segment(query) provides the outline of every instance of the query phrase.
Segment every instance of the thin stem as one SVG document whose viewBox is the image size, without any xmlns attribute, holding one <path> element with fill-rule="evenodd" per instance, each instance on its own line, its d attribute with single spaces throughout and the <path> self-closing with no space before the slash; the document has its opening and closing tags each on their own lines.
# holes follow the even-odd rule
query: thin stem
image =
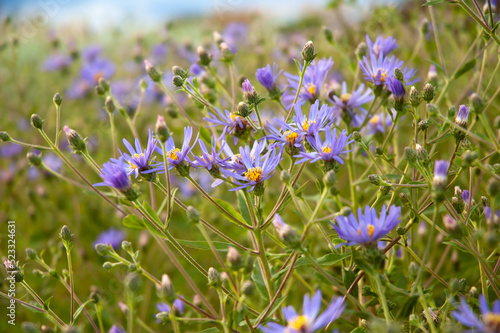
<svg viewBox="0 0 500 333">
<path fill-rule="evenodd" d="M 377 292 L 383 309 L 384 315 L 386 322 L 387 325 L 389 325 L 391 321 L 391 317 L 390 312 L 385 295 L 382 284 L 378 275 L 378 273 L 375 273 L 374 276 L 370 276 L 375 283 L 377 288 Z"/>
<path fill-rule="evenodd" d="M 304 65 L 300 73 L 300 78 L 296 93 L 290 109 L 285 119 L 285 123 L 289 120 L 294 108 L 295 104 L 296 104 L 302 88 L 303 81 L 307 67 L 309 66 L 310 62 L 304 60 Z"/>
<path fill-rule="evenodd" d="M 74 276 L 72 264 L 71 252 L 71 248 L 66 248 L 67 257 L 68 263 L 69 279 L 71 304 L 70 311 L 70 325 L 73 325 L 74 305 L 74 296 L 75 298 L 74 291 Z"/>
<path fill-rule="evenodd" d="M 58 146 L 59 141 L 60 123 L 60 105 L 55 104 L 56 106 L 56 129 L 55 138 L 54 143 L 55 141 L 55 146 Z"/>
<path fill-rule="evenodd" d="M 116 137 L 116 131 L 114 119 L 113 112 L 108 112 L 110 123 L 111 134 L 113 146 L 113 154 L 115 158 L 117 158 L 118 150 L 117 140 Z"/>
</svg>

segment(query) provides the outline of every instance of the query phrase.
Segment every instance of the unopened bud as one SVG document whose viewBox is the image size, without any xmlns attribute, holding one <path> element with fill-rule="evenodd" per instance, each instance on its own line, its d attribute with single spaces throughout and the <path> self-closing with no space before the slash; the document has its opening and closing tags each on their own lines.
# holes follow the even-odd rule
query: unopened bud
<svg viewBox="0 0 500 333">
<path fill-rule="evenodd" d="M 394 77 L 398 80 L 402 82 L 404 82 L 404 74 L 400 68 L 398 67 L 397 66 L 394 70 Z"/>
<path fill-rule="evenodd" d="M 234 56 L 234 55 L 227 43 L 223 42 L 219 44 L 219 48 L 222 54 L 221 59 L 221 60 L 226 62 L 230 62 L 233 60 Z"/>
<path fill-rule="evenodd" d="M 100 86 L 103 90 L 105 92 L 109 91 L 110 85 L 108 81 L 103 78 L 99 78 L 98 82 L 99 88 Z"/>
<path fill-rule="evenodd" d="M 382 147 L 378 146 L 375 149 L 375 155 L 378 156 L 383 156 L 384 154 L 384 149 Z"/>
<path fill-rule="evenodd" d="M 200 214 L 198 210 L 194 207 L 192 206 L 188 206 L 186 210 L 187 214 L 188 221 L 191 223 L 198 223 L 200 220 Z"/>
<path fill-rule="evenodd" d="M 291 177 L 291 175 L 289 171 L 285 169 L 283 170 L 282 170 L 280 174 L 280 178 L 284 183 L 288 183 L 290 181 Z"/>
<path fill-rule="evenodd" d="M 44 120 L 38 115 L 36 114 L 32 114 L 31 119 L 31 125 L 36 129 L 41 130 L 43 127 Z"/>
<path fill-rule="evenodd" d="M 341 208 L 339 212 L 340 215 L 343 216 L 347 217 L 348 216 L 352 213 L 352 208 L 348 206 L 345 206 Z"/>
<path fill-rule="evenodd" d="M 208 53 L 202 46 L 198 46 L 197 50 L 198 56 L 198 63 L 203 66 L 208 66 L 212 60 L 212 56 L 208 54 Z"/>
<path fill-rule="evenodd" d="M 70 230 L 66 225 L 64 225 L 61 230 L 60 234 L 60 238 L 62 239 L 64 243 L 71 244 L 73 241 L 73 235 Z"/>
<path fill-rule="evenodd" d="M 32 152 L 28 152 L 27 154 L 27 158 L 29 162 L 30 165 L 38 167 L 39 166 L 42 164 L 42 160 L 41 156 Z"/>
<path fill-rule="evenodd" d="M 121 245 L 123 250 L 128 251 L 126 252 L 131 252 L 132 250 L 132 246 L 131 242 L 124 240 L 126 241 L 123 241 Z"/>
<path fill-rule="evenodd" d="M 8 133 L 4 131 L 0 131 L 0 140 L 4 141 L 2 142 L 7 142 L 12 141 L 12 139 Z"/>
<path fill-rule="evenodd" d="M 462 158 L 463 160 L 462 167 L 466 167 L 465 168 L 473 166 L 478 157 L 478 155 L 476 151 L 468 151 L 470 150 L 463 152 Z"/>
<path fill-rule="evenodd" d="M 246 296 L 246 297 L 250 297 L 254 294 L 255 290 L 255 287 L 253 282 L 249 280 L 247 280 L 243 282 L 241 289 L 242 294 Z"/>
<path fill-rule="evenodd" d="M 86 144 L 85 142 L 77 132 L 66 125 L 65 127 L 64 125 L 64 131 L 66 135 L 68 142 L 70 146 L 74 151 L 76 153 L 81 152 L 85 152 L 87 151 Z"/>
<path fill-rule="evenodd" d="M 431 83 L 426 83 L 423 90 L 423 99 L 428 103 L 429 103 L 434 99 L 435 95 L 435 90 Z"/>
<path fill-rule="evenodd" d="M 185 79 L 182 77 L 178 75 L 174 75 L 172 79 L 172 83 L 177 87 L 182 87 L 184 85 Z"/>
<path fill-rule="evenodd" d="M 426 105 L 427 110 L 430 116 L 435 117 L 439 114 L 439 108 L 434 104 L 430 104 L 430 103 Z"/>
<path fill-rule="evenodd" d="M 420 105 L 422 99 L 417 89 L 413 86 L 410 89 L 409 96 L 409 100 L 411 105 L 416 108 Z"/>
<path fill-rule="evenodd" d="M 472 286 L 469 291 L 468 294 L 468 296 L 474 298 L 478 298 L 479 294 L 478 289 L 474 286 Z"/>
<path fill-rule="evenodd" d="M 311 62 L 316 56 L 314 45 L 312 41 L 309 41 L 304 45 L 301 55 L 304 61 L 309 62 Z"/>
<path fill-rule="evenodd" d="M 145 68 L 146 71 L 151 80 L 155 82 L 160 82 L 161 80 L 161 75 L 153 64 L 147 60 L 144 60 Z"/>
<path fill-rule="evenodd" d="M 404 192 L 400 192 L 399 197 L 403 205 L 409 207 L 411 206 L 411 202 L 408 194 Z"/>
<path fill-rule="evenodd" d="M 375 174 L 370 174 L 368 177 L 369 181 L 374 185 L 376 186 L 380 186 L 381 185 L 381 181 L 380 176 L 379 176 Z"/>
<path fill-rule="evenodd" d="M 234 247 L 230 246 L 229 246 L 226 259 L 228 263 L 229 268 L 230 268 L 235 271 L 237 271 L 241 268 L 243 263 L 241 255 Z"/>
<path fill-rule="evenodd" d="M 429 126 L 429 122 L 428 119 L 424 119 L 418 122 L 418 130 L 421 131 L 427 130 Z"/>
<path fill-rule="evenodd" d="M 324 28 L 323 26 L 323 32 L 326 39 L 329 43 L 333 43 L 333 34 L 332 30 L 325 26 Z"/>
<path fill-rule="evenodd" d="M 250 109 L 247 103 L 243 102 L 240 102 L 237 106 L 237 113 L 242 117 L 248 117 L 251 113 Z"/>
<path fill-rule="evenodd" d="M 362 138 L 360 132 L 358 131 L 354 131 L 352 134 L 353 141 L 354 139 L 356 142 L 360 142 Z"/>
<path fill-rule="evenodd" d="M 410 147 L 405 147 L 404 152 L 405 159 L 410 163 L 414 163 L 417 161 L 418 155 L 415 149 L 414 149 Z"/>
<path fill-rule="evenodd" d="M 107 255 L 111 252 L 111 248 L 110 245 L 102 243 L 99 243 L 95 245 L 95 249 L 98 255 L 103 256 Z"/>
<path fill-rule="evenodd" d="M 58 108 L 61 104 L 63 99 L 61 95 L 58 93 L 56 93 L 53 98 L 54 105 L 55 104 Z"/>
<path fill-rule="evenodd" d="M 133 272 L 127 274 L 124 280 L 125 285 L 130 291 L 135 292 L 139 291 L 140 290 L 142 286 L 142 282 L 141 278 L 137 273 Z"/>
<path fill-rule="evenodd" d="M 207 278 L 208 276 L 208 284 L 213 287 L 218 288 L 221 286 L 222 282 L 220 273 L 214 268 L 212 267 L 210 267 L 208 271 Z"/>
<path fill-rule="evenodd" d="M 482 113 L 486 105 L 484 101 L 481 97 L 481 96 L 476 93 L 474 93 L 469 96 L 469 100 L 471 104 L 472 108 L 473 111 L 477 114 L 478 114 Z"/>
<path fill-rule="evenodd" d="M 110 270 L 113 266 L 114 265 L 110 262 L 104 262 L 102 266 L 105 270 Z"/>
<path fill-rule="evenodd" d="M 113 113 L 115 109 L 115 105 L 111 96 L 107 96 L 105 102 L 105 107 L 108 113 Z"/>
<path fill-rule="evenodd" d="M 219 32 L 215 31 L 213 33 L 213 38 L 216 44 L 219 45 L 224 42 L 223 36 L 219 33 Z"/>
<path fill-rule="evenodd" d="M 38 256 L 36 251 L 35 250 L 31 248 L 27 248 L 26 250 L 26 254 L 29 259 L 32 260 L 36 260 Z"/>
<path fill-rule="evenodd" d="M 165 299 L 168 303 L 173 304 L 176 298 L 176 295 L 175 290 L 171 281 L 168 275 L 167 274 L 163 274 L 161 280 L 161 285 L 157 287 L 157 291 L 158 291 L 160 297 Z"/>
<path fill-rule="evenodd" d="M 356 57 L 360 60 L 365 56 L 368 54 L 368 47 L 365 42 L 362 42 L 358 44 L 355 51 Z"/>
<path fill-rule="evenodd" d="M 183 67 L 177 66 L 173 66 L 172 69 L 172 73 L 175 75 L 181 76 L 183 78 L 187 78 L 187 71 L 182 68 Z"/>
<path fill-rule="evenodd" d="M 163 143 L 165 143 L 168 139 L 170 137 L 170 133 L 164 118 L 163 116 L 158 115 L 157 118 L 156 127 L 155 125 L 156 134 L 159 140 Z"/>
<path fill-rule="evenodd" d="M 335 171 L 331 170 L 325 174 L 323 178 L 323 183 L 324 181 L 325 185 L 329 187 L 335 185 L 335 184 L 337 180 Z"/>
<path fill-rule="evenodd" d="M 486 190 L 489 196 L 494 197 L 496 197 L 497 194 L 500 193 L 500 183 L 497 179 L 492 177 L 492 178 L 489 179 L 486 185 Z"/>
</svg>

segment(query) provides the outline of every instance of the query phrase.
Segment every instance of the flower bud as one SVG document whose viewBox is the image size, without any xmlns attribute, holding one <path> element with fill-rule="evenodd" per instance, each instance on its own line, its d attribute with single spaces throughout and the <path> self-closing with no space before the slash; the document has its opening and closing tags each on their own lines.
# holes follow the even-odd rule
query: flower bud
<svg viewBox="0 0 500 333">
<path fill-rule="evenodd" d="M 127 289 L 134 293 L 140 290 L 142 286 L 142 282 L 141 278 L 137 273 L 133 272 L 127 274 L 124 280 L 124 283 Z"/>
<path fill-rule="evenodd" d="M 482 113 L 486 105 L 484 101 L 481 97 L 481 96 L 476 93 L 474 93 L 469 96 L 469 100 L 471 104 L 472 108 L 473 111 L 477 114 L 478 114 Z"/>
<path fill-rule="evenodd" d="M 383 156 L 384 154 L 384 149 L 382 147 L 378 146 L 375 149 L 375 155 L 378 156 Z"/>
<path fill-rule="evenodd" d="M 418 122 L 418 130 L 421 131 L 427 130 L 429 126 L 429 121 L 428 119 L 424 119 Z"/>
<path fill-rule="evenodd" d="M 404 82 L 404 74 L 400 68 L 398 67 L 397 66 L 394 70 L 394 77 L 398 80 L 402 82 Z"/>
<path fill-rule="evenodd" d="M 243 265 L 241 254 L 234 248 L 235 247 L 229 246 L 226 259 L 228 263 L 229 268 L 230 268 L 234 271 L 238 271 L 241 267 L 242 269 L 242 263 Z"/>
<path fill-rule="evenodd" d="M 467 150 L 469 151 L 465 151 L 462 156 L 463 161 L 462 166 L 463 167 L 465 168 L 473 166 L 478 157 L 478 155 L 476 151 L 471 151 Z"/>
<path fill-rule="evenodd" d="M 221 286 L 222 282 L 220 273 L 214 268 L 212 267 L 210 267 L 208 271 L 207 278 L 208 276 L 208 282 L 209 286 L 211 286 L 215 288 L 219 288 Z"/>
<path fill-rule="evenodd" d="M 63 99 L 61 95 L 58 93 L 56 93 L 53 98 L 54 105 L 55 104 L 58 108 L 61 104 Z"/>
<path fill-rule="evenodd" d="M 33 166 L 38 167 L 42 164 L 42 160 L 41 156 L 32 152 L 28 152 L 27 154 L 27 158 L 29 162 L 29 164 Z"/>
<path fill-rule="evenodd" d="M 143 90 L 147 89 L 148 85 L 148 81 L 144 80 L 146 79 L 141 79 L 139 82 L 139 84 L 141 88 L 141 90 Z"/>
<path fill-rule="evenodd" d="M 203 66 L 208 66 L 212 60 L 212 55 L 209 55 L 207 51 L 202 46 L 198 46 L 197 50 L 198 56 L 198 63 Z"/>
<path fill-rule="evenodd" d="M 428 103 L 429 103 L 434 99 L 435 95 L 435 90 L 432 84 L 428 83 L 426 83 L 423 90 L 423 99 Z"/>
<path fill-rule="evenodd" d="M 213 32 L 213 36 L 214 42 L 218 45 L 219 45 L 224 42 L 223 36 L 217 31 L 215 31 Z"/>
<path fill-rule="evenodd" d="M 101 86 L 97 85 L 96 87 L 95 85 L 95 89 L 94 87 L 96 93 L 101 96 L 105 94 L 106 92 Z"/>
<path fill-rule="evenodd" d="M 61 230 L 60 235 L 60 237 L 64 243 L 71 244 L 73 241 L 73 235 L 70 230 L 66 225 L 64 225 Z"/>
<path fill-rule="evenodd" d="M 223 42 L 219 44 L 219 48 L 222 54 L 221 57 L 221 61 L 227 62 L 231 62 L 234 58 L 234 55 L 227 43 Z"/>
<path fill-rule="evenodd" d="M 429 160 L 429 156 L 427 150 L 422 146 L 418 144 L 416 144 L 415 151 L 416 149 L 418 159 L 423 162 L 425 163 Z"/>
<path fill-rule="evenodd" d="M 64 131 L 66 135 L 68 142 L 70 146 L 74 151 L 76 153 L 80 152 L 84 152 L 84 154 L 87 150 L 85 142 L 77 132 L 66 125 L 65 127 L 64 125 Z"/>
<path fill-rule="evenodd" d="M 365 42 L 362 42 L 358 44 L 355 51 L 356 57 L 360 60 L 365 56 L 368 54 L 368 47 Z"/>
<path fill-rule="evenodd" d="M 164 118 L 163 116 L 158 115 L 156 124 L 155 128 L 156 134 L 159 140 L 163 143 L 165 143 L 168 139 L 170 137 L 170 133 Z"/>
<path fill-rule="evenodd" d="M 4 141 L 2 142 L 7 142 L 12 141 L 12 139 L 8 133 L 4 131 L 0 131 L 0 140 Z"/>
<path fill-rule="evenodd" d="M 478 298 L 479 294 L 478 289 L 474 286 L 472 286 L 469 291 L 468 294 L 468 296 L 474 298 Z"/>
<path fill-rule="evenodd" d="M 422 99 L 417 89 L 413 86 L 410 89 L 409 96 L 409 100 L 411 105 L 416 108 L 420 105 Z"/>
<path fill-rule="evenodd" d="M 37 252 L 33 249 L 31 248 L 27 248 L 26 250 L 26 254 L 29 259 L 32 260 L 36 260 L 38 257 Z"/>
<path fill-rule="evenodd" d="M 161 80 L 161 75 L 158 71 L 154 65 L 147 60 L 144 60 L 145 69 L 148 75 L 151 79 L 152 81 L 156 82 L 160 82 Z"/>
<path fill-rule="evenodd" d="M 316 56 L 314 45 L 312 41 L 308 41 L 304 46 L 302 51 L 301 54 L 303 60 L 307 62 L 311 62 Z"/>
<path fill-rule="evenodd" d="M 335 184 L 337 180 L 335 171 L 331 170 L 324 175 L 323 180 L 326 186 L 330 187 L 334 185 L 336 185 Z"/>
<path fill-rule="evenodd" d="M 174 86 L 178 87 L 182 87 L 184 85 L 185 79 L 178 75 L 174 75 L 172 79 Z"/>
<path fill-rule="evenodd" d="M 332 44 L 333 42 L 333 34 L 332 30 L 325 26 L 324 28 L 323 26 L 323 32 L 325 37 L 328 42 Z"/>
<path fill-rule="evenodd" d="M 345 206 L 341 208 L 339 212 L 339 215 L 348 217 L 352 212 L 352 208 L 348 206 Z"/>
<path fill-rule="evenodd" d="M 188 206 L 186 210 L 187 214 L 188 221 L 191 223 L 198 223 L 200 220 L 200 214 L 198 210 L 194 207 L 192 206 Z"/>
<path fill-rule="evenodd" d="M 284 183 L 288 183 L 290 181 L 291 177 L 291 175 L 289 171 L 285 169 L 283 170 L 282 170 L 280 174 L 280 178 Z"/>
<path fill-rule="evenodd" d="M 241 116 L 242 117 L 248 117 L 251 113 L 251 111 L 247 103 L 244 102 L 240 102 L 237 106 L 237 114 Z"/>
<path fill-rule="evenodd" d="M 131 242 L 124 240 L 121 245 L 122 249 L 128 252 L 132 252 L 132 246 Z"/>
<path fill-rule="evenodd" d="M 113 113 L 115 109 L 115 105 L 111 96 L 107 96 L 105 102 L 105 107 L 108 113 Z"/>
<path fill-rule="evenodd" d="M 40 116 L 36 114 L 32 114 L 31 119 L 31 124 L 35 129 L 42 130 L 44 121 Z"/>
<path fill-rule="evenodd" d="M 254 284 L 251 280 L 247 280 L 243 282 L 241 289 L 242 294 L 246 296 L 246 297 L 250 297 L 254 294 L 255 290 L 255 288 Z"/>
<path fill-rule="evenodd" d="M 354 131 L 352 134 L 352 139 L 356 141 L 356 142 L 360 142 L 362 138 L 360 132 L 358 131 Z"/>
<path fill-rule="evenodd" d="M 379 176 L 375 174 L 370 174 L 368 177 L 369 181 L 374 185 L 376 186 L 380 186 L 381 185 L 381 181 L 380 176 Z"/>
<path fill-rule="evenodd" d="M 114 265 L 110 262 L 104 262 L 102 266 L 105 270 L 110 270 L 113 266 Z"/>
<path fill-rule="evenodd" d="M 400 227 L 397 228 L 396 231 L 399 236 L 403 236 L 405 233 L 405 228 L 400 226 Z"/>
<path fill-rule="evenodd" d="M 277 233 L 279 238 L 287 245 L 292 248 L 297 248 L 300 244 L 300 240 L 296 231 L 283 221 L 279 214 L 276 213 L 273 218 L 273 224 Z"/>
<path fill-rule="evenodd" d="M 111 254 L 111 249 L 110 245 L 102 243 L 99 243 L 95 245 L 95 249 L 98 255 L 100 256 L 104 256 L 109 254 L 110 252 Z"/>
<path fill-rule="evenodd" d="M 453 207 L 458 214 L 461 214 L 463 211 L 465 204 L 462 199 L 463 198 L 455 196 L 451 198 L 451 203 Z"/>
<path fill-rule="evenodd" d="M 404 206 L 411 207 L 411 202 L 408 194 L 404 192 L 400 192 L 399 195 L 399 197 L 401 201 Z"/>
<path fill-rule="evenodd" d="M 461 226 L 453 217 L 447 214 L 443 216 L 443 223 L 445 228 L 454 238 L 458 238 L 460 237 L 462 233 Z"/>
<path fill-rule="evenodd" d="M 405 147 L 404 150 L 404 154 L 405 158 L 408 162 L 412 164 L 416 162 L 418 158 L 418 154 L 417 154 L 416 150 L 410 147 Z"/>
<path fill-rule="evenodd" d="M 176 294 L 172 283 L 168 275 L 167 274 L 163 274 L 161 280 L 161 284 L 157 287 L 157 291 L 160 297 L 166 300 L 169 304 L 173 304 L 176 298 Z"/>
<path fill-rule="evenodd" d="M 249 104 L 254 104 L 258 103 L 260 98 L 259 97 L 255 89 L 252 84 L 248 79 L 244 79 L 242 83 L 243 93 L 244 91 L 244 96 L 246 100 Z"/>
<path fill-rule="evenodd" d="M 181 67 L 176 65 L 172 67 L 172 73 L 175 75 L 181 76 L 183 78 L 187 78 L 187 76 L 188 72 Z"/>
<path fill-rule="evenodd" d="M 98 82 L 98 86 L 101 87 L 104 92 L 105 92 L 109 91 L 110 87 L 110 85 L 108 81 L 103 78 L 99 78 Z"/>
<path fill-rule="evenodd" d="M 500 192 L 500 183 L 497 179 L 492 177 L 492 178 L 489 179 L 486 185 L 486 190 L 489 196 L 494 197 L 496 197 L 499 192 Z"/>
<path fill-rule="evenodd" d="M 428 112 L 430 116 L 435 117 L 440 113 L 439 108 L 434 104 L 427 104 L 426 107 Z"/>
</svg>

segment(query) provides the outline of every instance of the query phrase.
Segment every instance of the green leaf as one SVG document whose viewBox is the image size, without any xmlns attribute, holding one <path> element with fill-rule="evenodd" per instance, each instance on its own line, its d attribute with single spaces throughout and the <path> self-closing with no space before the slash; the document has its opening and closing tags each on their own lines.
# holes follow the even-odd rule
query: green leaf
<svg viewBox="0 0 500 333">
<path fill-rule="evenodd" d="M 430 6 L 438 4 L 445 3 L 451 4 L 452 3 L 456 3 L 456 1 L 444 0 L 432 0 L 434 1 L 430 1 L 422 5 L 423 6 Z"/>
<path fill-rule="evenodd" d="M 217 198 L 213 198 L 213 200 L 227 212 L 236 219 L 242 222 L 243 224 L 244 218 L 236 210 L 232 205 L 225 201 L 221 199 Z M 225 212 L 224 213 L 220 208 L 216 206 L 217 209 L 222 212 L 225 218 L 232 222 L 236 224 L 239 224 L 227 216 Z"/>
<path fill-rule="evenodd" d="M 406 301 L 404 305 L 402 306 L 397 314 L 396 318 L 400 319 L 407 318 L 412 312 L 414 307 L 417 302 L 418 298 L 418 296 L 410 296 Z"/>
<path fill-rule="evenodd" d="M 216 333 L 221 331 L 216 327 L 211 327 L 213 328 L 209 328 L 198 332 L 199 333 Z"/>
<path fill-rule="evenodd" d="M 293 58 L 293 59 L 295 63 L 297 68 L 297 71 L 300 75 L 301 73 L 301 67 L 299 61 L 297 59 Z"/>
<path fill-rule="evenodd" d="M 280 307 L 282 303 L 283 303 L 287 296 L 283 296 L 279 298 L 278 298 L 275 303 L 271 309 L 268 314 L 268 316 L 272 316 Z M 263 311 L 255 320 L 254 322 L 258 322 L 261 318 L 264 313 Z"/>
<path fill-rule="evenodd" d="M 211 136 L 209 130 L 204 127 L 200 126 L 199 129 L 199 134 L 201 138 L 207 145 L 211 145 Z"/>
<path fill-rule="evenodd" d="M 238 200 L 239 208 L 242 214 L 243 219 L 247 222 L 247 224 L 251 225 L 251 219 L 249 211 L 245 201 L 244 194 L 239 191 L 238 192 Z"/>
<path fill-rule="evenodd" d="M 161 226 L 163 223 L 159 218 L 155 211 L 147 202 L 148 201 L 144 201 L 143 204 L 143 206 L 151 217 L 152 217 L 157 224 Z"/>
<path fill-rule="evenodd" d="M 135 215 L 130 214 L 123 218 L 122 222 L 124 226 L 129 228 L 136 229 L 144 229 L 144 227 L 143 223 L 141 219 Z"/>
<path fill-rule="evenodd" d="M 162 238 L 165 238 L 165 236 L 159 229 L 158 231 L 159 226 L 158 228 L 152 225 L 150 221 L 145 218 L 143 218 L 143 222 L 147 229 L 151 231 L 153 233 Z"/>
<path fill-rule="evenodd" d="M 342 271 L 342 275 L 343 283 L 346 289 L 349 289 L 352 284 L 354 281 L 356 276 L 354 272 L 351 270 L 350 270 L 343 268 Z M 358 288 L 356 284 L 355 286 L 352 293 L 353 295 L 357 295 L 358 293 Z"/>
<path fill-rule="evenodd" d="M 475 58 L 466 63 L 454 74 L 452 78 L 455 79 L 459 78 L 461 76 L 467 72 L 475 67 L 476 63 L 476 59 Z"/>
<path fill-rule="evenodd" d="M 365 333 L 366 331 L 366 329 L 361 327 L 358 327 L 356 328 L 349 333 Z"/>
<path fill-rule="evenodd" d="M 252 279 L 254 282 L 257 290 L 260 295 L 264 300 L 268 302 L 269 298 L 266 286 L 264 280 L 263 276 L 260 269 L 260 265 L 257 264 L 255 265 L 251 275 Z"/>
<path fill-rule="evenodd" d="M 317 259 L 317 261 L 320 265 L 327 266 L 332 266 L 339 262 L 340 261 L 351 256 L 351 253 L 335 254 L 337 253 L 331 253 Z M 305 257 L 302 257 L 297 260 L 295 267 L 308 266 L 313 265 L 313 263 L 309 258 Z"/>
<path fill-rule="evenodd" d="M 73 321 L 75 322 L 77 321 L 79 316 L 87 304 L 88 304 L 94 301 L 91 298 L 80 305 L 78 309 L 74 312 L 73 317 Z"/>
</svg>

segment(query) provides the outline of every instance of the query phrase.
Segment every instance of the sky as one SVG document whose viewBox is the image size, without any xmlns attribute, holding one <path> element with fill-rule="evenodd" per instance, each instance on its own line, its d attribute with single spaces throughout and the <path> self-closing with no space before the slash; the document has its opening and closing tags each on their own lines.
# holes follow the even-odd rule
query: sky
<svg viewBox="0 0 500 333">
<path fill-rule="evenodd" d="M 268 15 L 281 19 L 299 17 L 304 8 L 316 9 L 324 7 L 328 0 L 105 0 L 0 0 L 0 13 L 4 14 L 13 15 L 18 19 L 25 21 L 38 19 L 55 26 L 63 25 L 74 22 L 85 23 L 94 28 L 121 25 L 132 21 L 147 25 L 153 25 L 177 18 L 213 14 L 220 16 L 227 15 L 237 12 L 259 11 L 266 15 Z"/>
</svg>

